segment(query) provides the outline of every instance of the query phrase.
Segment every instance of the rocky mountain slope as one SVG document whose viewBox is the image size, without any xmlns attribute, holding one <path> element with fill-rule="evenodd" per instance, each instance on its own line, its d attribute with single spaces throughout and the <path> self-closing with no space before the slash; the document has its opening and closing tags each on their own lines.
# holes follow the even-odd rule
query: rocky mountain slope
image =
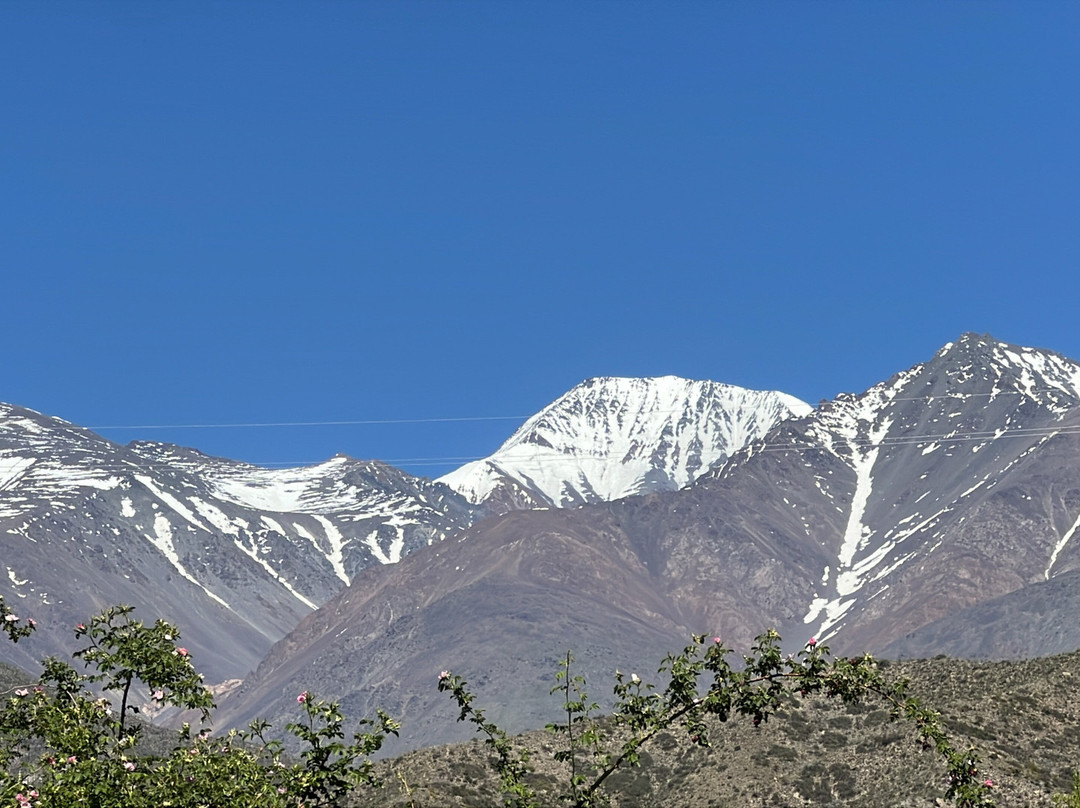
<svg viewBox="0 0 1080 808">
<path fill-rule="evenodd" d="M 596 378 L 585 381 L 529 419 L 491 457 L 469 463 L 439 479 L 477 504 L 490 503 L 504 510 L 525 506 L 568 507 L 646 493 L 682 488 L 785 419 L 810 412 L 811 407 L 789 395 L 772 391 L 756 391 L 710 381 L 695 381 L 670 376 L 658 378 Z"/>
<path fill-rule="evenodd" d="M 969 333 L 931 358 L 858 395 L 845 394 L 805 416 L 785 421 L 687 488 L 565 510 L 518 512 L 478 524 L 453 542 L 419 551 L 379 576 L 363 575 L 277 645 L 248 682 L 225 702 L 224 721 L 240 725 L 255 715 L 280 716 L 295 693 L 308 688 L 342 699 L 351 711 L 363 713 L 381 705 L 405 720 L 402 748 L 460 738 L 451 710 L 434 693 L 437 671 L 448 667 L 490 683 L 491 715 L 518 730 L 553 718 L 543 685 L 568 647 L 577 651 L 585 675 L 605 681 L 614 669 L 639 670 L 683 643 L 689 632 L 719 634 L 738 648 L 765 627 L 776 626 L 794 646 L 817 634 L 841 652 L 884 649 L 922 628 L 984 602 L 1080 571 L 1080 542 L 1072 541 L 1080 516 L 1080 364 L 1047 351 L 1021 348 Z M 1010 652 L 990 641 L 979 650 L 990 655 Z M 1062 599 L 1046 608 L 1069 608 Z"/>
<path fill-rule="evenodd" d="M 106 605 L 130 602 L 147 619 L 162 617 L 178 623 L 207 676 L 214 680 L 244 675 L 299 620 L 346 585 L 363 569 L 397 561 L 402 554 L 456 532 L 471 523 L 474 509 L 451 490 L 382 464 L 339 457 L 309 468 L 272 470 L 206 456 L 189 449 L 145 442 L 122 447 L 78 426 L 19 407 L 0 404 L 0 593 L 16 609 L 21 603 L 42 627 L 34 641 L 8 650 L 12 661 L 27 666 L 46 654 L 66 655 L 71 638 L 66 629 Z"/>
</svg>

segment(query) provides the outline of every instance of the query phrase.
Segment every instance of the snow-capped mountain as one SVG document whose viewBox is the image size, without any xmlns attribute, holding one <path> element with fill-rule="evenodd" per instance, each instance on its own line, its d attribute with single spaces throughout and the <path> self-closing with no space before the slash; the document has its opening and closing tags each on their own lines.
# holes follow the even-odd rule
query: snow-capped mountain
<svg viewBox="0 0 1080 808">
<path fill-rule="evenodd" d="M 105 604 L 134 603 L 147 618 L 162 616 L 181 624 L 207 675 L 219 679 L 241 676 L 286 632 L 367 567 L 394 564 L 409 552 L 460 531 L 484 515 L 503 510 L 573 504 L 683 486 L 781 419 L 810 408 L 788 396 L 668 377 L 660 379 L 597 379 L 579 386 L 533 418 L 489 461 L 470 465 L 445 479 L 462 483 L 479 509 L 446 485 L 411 476 L 379 462 L 338 457 L 311 467 L 274 470 L 205 455 L 195 450 L 145 441 L 121 446 L 66 421 L 10 405 L 0 405 L 0 535 L 4 543 L 0 591 L 10 603 L 25 602 L 44 628 L 74 624 Z M 20 644 L 13 661 L 28 664 L 45 653 L 66 651 L 66 631 L 39 632 L 38 650 Z"/>
<path fill-rule="evenodd" d="M 306 620 L 266 657 L 255 675 L 225 701 L 222 720 L 239 726 L 258 714 L 281 719 L 289 706 L 279 695 L 311 687 L 367 713 L 381 705 L 404 720 L 402 747 L 448 741 L 468 734 L 431 684 L 440 669 L 452 669 L 480 682 L 490 716 L 515 730 L 552 721 L 559 706 L 544 687 L 568 647 L 579 652 L 575 670 L 588 678 L 592 692 L 602 692 L 615 670 L 654 670 L 664 651 L 681 647 L 690 633 L 716 635 L 740 649 L 767 627 L 777 627 L 793 649 L 815 635 L 840 653 L 915 648 L 921 653 L 954 653 L 949 639 L 965 637 L 964 652 L 991 656 L 1062 651 L 1080 621 L 1069 586 L 1080 571 L 1080 364 L 1051 352 L 1002 343 L 969 333 L 929 359 L 858 395 L 843 394 L 812 412 L 785 420 L 683 489 L 566 509 L 519 511 L 476 524 L 454 541 L 420 550 L 375 579 L 366 573 Z"/>
<path fill-rule="evenodd" d="M 808 414 L 812 407 L 788 394 L 770 391 L 756 391 L 710 381 L 695 381 L 668 376 L 656 378 L 593 378 L 581 383 L 532 417 L 490 457 L 469 463 L 439 479 L 475 504 L 496 502 L 507 506 L 537 505 L 565 507 L 684 487 L 786 418 Z"/>
<path fill-rule="evenodd" d="M 1062 571 L 1065 550 L 1074 564 L 1079 553 L 1068 545 L 1080 524 L 1079 468 L 1059 467 L 1041 483 L 1044 490 L 1027 490 L 1026 477 L 1061 450 L 1062 440 L 1076 431 L 1080 402 L 1080 364 L 1051 352 L 1009 345 L 973 333 L 943 347 L 931 361 L 915 366 L 857 396 L 842 395 L 801 422 L 793 422 L 719 471 L 720 478 L 745 481 L 749 472 L 774 476 L 773 463 L 761 463 L 756 451 L 804 459 L 803 467 L 784 471 L 784 486 L 802 489 L 782 501 L 799 515 L 799 529 L 807 541 L 818 545 L 819 578 L 802 620 L 811 633 L 828 640 L 844 629 L 845 643 L 861 642 L 879 647 L 901 618 L 916 626 L 966 605 L 1011 591 L 1019 584 L 1045 580 Z M 1033 522 L 1030 506 L 1018 509 L 1003 491 L 1023 486 L 1025 498 L 1057 496 Z M 943 591 L 909 601 L 909 591 L 921 589 L 930 568 L 940 568 Z"/>
<path fill-rule="evenodd" d="M 585 383 L 533 418 L 491 458 L 444 477 L 469 496 L 380 464 L 339 457 L 307 469 L 268 470 L 156 443 L 118 446 L 72 424 L 15 407 L 0 406 L 0 593 L 48 626 L 69 625 L 110 602 L 134 602 L 146 616 L 176 620 L 212 680 L 245 674 L 262 657 L 257 673 L 226 699 L 220 719 L 240 726 L 253 716 L 283 717 L 282 694 L 312 687 L 362 713 L 381 705 L 406 722 L 403 746 L 450 740 L 460 728 L 430 683 L 442 667 L 486 675 L 492 717 L 515 728 L 548 720 L 545 682 L 568 647 L 581 650 L 579 669 L 601 688 L 614 668 L 646 670 L 692 633 L 716 634 L 738 647 L 771 625 L 796 646 L 813 634 L 840 651 L 949 653 L 960 636 L 964 652 L 990 656 L 1063 650 L 1078 620 L 1070 587 L 1080 567 L 1080 362 L 968 333 L 929 359 L 857 395 L 844 393 L 814 410 L 788 397 L 677 379 L 600 379 Z M 69 637 L 60 629 L 25 650 L 33 657 L 66 649 Z"/>
<path fill-rule="evenodd" d="M 104 605 L 122 602 L 136 605 L 147 618 L 165 617 L 182 625 L 188 645 L 200 655 L 200 667 L 215 678 L 242 676 L 276 640 L 368 566 L 395 562 L 406 552 L 459 531 L 471 522 L 473 508 L 449 489 L 382 464 L 339 457 L 308 468 L 270 470 L 162 444 L 142 443 L 120 446 L 78 426 L 19 407 L 0 404 L 0 592 L 11 605 L 24 604 L 42 626 L 33 644 L 19 644 L 29 662 L 47 653 L 63 653 L 70 639 L 61 627 L 73 625 Z"/>
</svg>

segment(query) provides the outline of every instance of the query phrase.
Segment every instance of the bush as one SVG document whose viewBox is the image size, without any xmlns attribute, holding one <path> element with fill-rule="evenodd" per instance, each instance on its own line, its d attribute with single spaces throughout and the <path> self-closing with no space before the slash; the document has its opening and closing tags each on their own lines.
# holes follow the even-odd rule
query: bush
<svg viewBox="0 0 1080 808">
<path fill-rule="evenodd" d="M 872 656 L 832 659 L 827 648 L 812 638 L 798 655 L 782 656 L 779 635 L 771 630 L 759 636 L 738 669 L 727 659 L 732 652 L 719 639 L 695 635 L 681 653 L 669 655 L 659 668 L 669 681 L 662 690 L 634 675 L 616 673 L 614 722 L 604 725 L 593 716 L 596 706 L 588 700 L 583 677 L 570 675 L 573 656 L 568 652 L 554 690 L 564 699 L 565 720 L 548 728 L 564 740 L 564 747 L 554 753 L 554 759 L 567 767 L 566 785 L 559 799 L 575 808 L 592 808 L 609 803 L 605 791 L 617 771 L 638 765 L 645 745 L 672 737 L 673 730 L 681 730 L 689 747 L 709 747 L 706 716 L 723 721 L 742 716 L 756 727 L 778 713 L 794 712 L 793 703 L 819 693 L 854 706 L 871 697 L 884 701 L 893 720 L 904 719 L 913 724 L 919 744 L 938 753 L 946 764 L 948 781 L 945 795 L 963 808 L 993 807 L 992 782 L 980 774 L 974 749 L 957 750 L 941 725 L 940 716 L 906 695 L 907 681 L 887 682 Z M 512 808 L 537 808 L 540 804 L 524 778 L 533 750 L 516 747 L 504 731 L 487 720 L 463 678 L 443 670 L 438 679 L 439 690 L 449 692 L 460 708 L 459 720 L 472 722 L 496 753 L 493 760 Z M 815 799 L 854 794 L 854 775 L 847 767 L 808 765 L 803 777 Z M 848 742 L 843 734 L 829 730 L 820 737 L 825 746 L 840 747 Z"/>
<path fill-rule="evenodd" d="M 85 644 L 72 655 L 88 672 L 56 659 L 45 660 L 39 681 L 9 688 L 0 709 L 0 806 L 22 808 L 196 808 L 202 806 L 242 808 L 319 808 L 339 805 L 356 786 L 377 784 L 370 758 L 398 725 L 380 710 L 376 718 L 362 720 L 348 742 L 338 705 L 302 691 L 297 697 L 302 719 L 285 727 L 302 743 L 298 761 L 286 761 L 280 741 L 267 740 L 269 725 L 261 720 L 221 738 L 186 726 L 164 753 L 150 753 L 137 745 L 145 725 L 136 719 L 135 692 L 149 692 L 152 703 L 197 711 L 204 722 L 215 706 L 174 626 L 160 620 L 148 627 L 133 617 L 133 608 L 119 605 L 75 627 L 75 638 Z M 782 656 L 776 631 L 763 633 L 736 667 L 720 639 L 697 636 L 680 653 L 667 656 L 660 668 L 668 683 L 662 688 L 616 671 L 614 715 L 602 719 L 587 694 L 585 678 L 573 674 L 573 655 L 567 652 L 553 690 L 562 700 L 566 718 L 548 727 L 557 743 L 545 745 L 566 772 L 562 782 L 535 774 L 529 764 L 531 750 L 520 747 L 476 706 L 464 679 L 446 670 L 438 677 L 438 689 L 448 692 L 460 707 L 459 720 L 472 722 L 491 750 L 508 806 L 538 808 L 537 788 L 561 792 L 558 799 L 575 808 L 597 808 L 608 803 L 606 791 L 614 782 L 643 800 L 650 792 L 651 780 L 629 769 L 649 759 L 648 744 L 668 749 L 682 745 L 697 753 L 710 746 L 706 720 L 748 719 L 755 727 L 782 713 L 791 716 L 795 733 L 813 736 L 814 722 L 801 715 L 798 702 L 819 693 L 851 707 L 876 698 L 888 709 L 867 713 L 868 724 L 885 717 L 910 721 L 920 744 L 941 756 L 949 774 L 945 795 L 964 808 L 992 807 L 992 783 L 980 774 L 975 750 L 957 750 L 943 729 L 939 715 L 906 696 L 906 681 L 887 681 L 871 656 L 832 659 L 827 648 L 811 639 L 799 654 Z M 840 763 L 827 768 L 811 761 L 803 770 L 804 797 L 826 800 L 855 794 L 854 772 Z M 36 624 L 15 614 L 0 597 L 0 628 L 14 643 L 32 635 Z M 829 746 L 844 746 L 852 718 L 834 718 L 820 739 Z M 1080 775 L 1071 795 L 1056 795 L 1055 806 L 1080 808 Z M 770 753 L 785 760 L 796 757 L 796 750 L 777 744 Z"/>
<path fill-rule="evenodd" d="M 155 704 L 199 711 L 204 722 L 215 705 L 174 626 L 160 620 L 150 627 L 132 617 L 133 608 L 119 605 L 75 627 L 75 638 L 88 644 L 73 654 L 91 673 L 81 674 L 71 664 L 48 658 L 37 682 L 11 688 L 0 710 L 0 804 L 22 808 L 68 808 L 75 805 L 110 808 L 192 808 L 211 805 L 233 808 L 269 808 L 333 806 L 358 784 L 375 782 L 369 758 L 398 727 L 385 713 L 359 723 L 372 729 L 355 733 L 347 744 L 338 704 L 321 700 L 306 692 L 297 697 L 303 720 L 286 728 L 304 744 L 299 761 L 285 764 L 280 742 L 266 740 L 267 723 L 255 721 L 246 732 L 230 732 L 224 739 L 186 728 L 175 736 L 172 750 L 163 755 L 138 752 L 136 745 L 145 725 L 133 718 L 140 710 L 131 702 L 136 686 L 146 690 Z M 34 633 L 35 621 L 21 619 L 0 599 L 0 627 L 16 643 Z"/>
</svg>

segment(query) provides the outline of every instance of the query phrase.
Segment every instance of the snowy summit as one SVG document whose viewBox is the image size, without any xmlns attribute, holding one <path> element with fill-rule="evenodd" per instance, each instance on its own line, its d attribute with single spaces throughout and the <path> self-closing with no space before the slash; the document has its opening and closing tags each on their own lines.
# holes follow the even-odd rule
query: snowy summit
<svg viewBox="0 0 1080 808">
<path fill-rule="evenodd" d="M 682 488 L 786 418 L 810 414 L 811 406 L 789 395 L 773 391 L 755 391 L 711 381 L 694 381 L 672 376 L 652 378 L 601 377 L 584 381 L 528 420 L 490 457 L 467 464 L 439 479 L 476 504 L 516 495 L 516 499 L 529 498 L 537 505 L 565 507 L 645 493 Z"/>
</svg>

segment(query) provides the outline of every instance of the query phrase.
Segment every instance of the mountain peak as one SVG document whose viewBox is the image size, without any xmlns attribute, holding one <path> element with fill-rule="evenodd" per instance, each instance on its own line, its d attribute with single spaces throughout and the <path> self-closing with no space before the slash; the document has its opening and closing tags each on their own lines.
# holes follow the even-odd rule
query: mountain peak
<svg viewBox="0 0 1080 808">
<path fill-rule="evenodd" d="M 716 382 L 688 380 L 674 375 L 648 378 L 598 377 L 587 379 L 525 422 L 492 456 L 466 465 L 439 479 L 477 504 L 501 498 L 509 486 L 515 490 L 515 498 L 550 505 L 563 507 L 661 490 L 673 490 L 689 484 L 730 455 L 786 418 L 808 414 L 813 408 L 791 396 L 773 391 L 755 391 Z"/>
<path fill-rule="evenodd" d="M 965 333 L 955 343 L 949 342 L 939 350 L 927 367 L 939 367 L 959 392 L 966 386 L 984 386 L 988 388 L 985 392 L 991 399 L 1000 394 L 1019 394 L 1049 408 L 1059 414 L 1080 404 L 1080 363 L 1050 350 L 1020 346 L 999 341 L 987 334 Z"/>
</svg>

